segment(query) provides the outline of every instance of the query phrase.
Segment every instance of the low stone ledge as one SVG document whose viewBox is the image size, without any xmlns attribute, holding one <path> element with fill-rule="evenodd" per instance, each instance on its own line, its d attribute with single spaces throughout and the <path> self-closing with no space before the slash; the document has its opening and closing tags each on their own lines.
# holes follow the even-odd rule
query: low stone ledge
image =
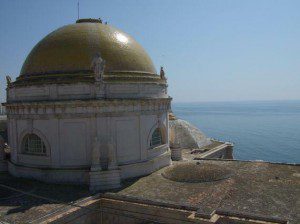
<svg viewBox="0 0 300 224">
<path fill-rule="evenodd" d="M 233 211 L 217 210 L 215 212 L 216 214 L 228 217 L 235 217 L 241 219 L 250 219 L 254 221 L 266 222 L 270 223 L 279 224 L 286 224 L 289 222 L 286 220 L 275 217 L 271 217 L 254 214 L 237 212 Z"/>
<path fill-rule="evenodd" d="M 200 158 L 217 158 L 228 159 L 232 159 L 233 157 L 233 145 L 230 143 L 229 143 L 226 142 L 212 149 L 205 152 L 198 156 L 196 157 Z M 194 158 L 196 159 L 198 158 Z"/>
<path fill-rule="evenodd" d="M 121 187 L 121 174 L 120 176 L 121 171 L 118 169 L 114 169 L 116 170 L 110 170 L 102 171 L 104 170 L 96 171 L 90 171 L 90 181 L 89 188 L 91 192 L 101 191 L 104 190 L 113 189 Z"/>
</svg>

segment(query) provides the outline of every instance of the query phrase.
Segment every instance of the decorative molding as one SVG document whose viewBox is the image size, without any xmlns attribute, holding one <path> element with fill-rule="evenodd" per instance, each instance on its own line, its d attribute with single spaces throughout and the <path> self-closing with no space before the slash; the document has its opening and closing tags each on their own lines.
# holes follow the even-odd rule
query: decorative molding
<svg viewBox="0 0 300 224">
<path fill-rule="evenodd" d="M 87 83 L 65 84 L 47 84 L 31 86 L 13 87 L 9 89 L 7 96 L 7 102 L 10 103 L 53 100 L 88 100 L 99 99 L 114 98 L 118 99 L 147 98 L 162 98 L 167 97 L 167 87 L 165 84 L 151 83 L 124 83 L 120 82 L 110 83 L 97 82 L 93 83 Z"/>
<path fill-rule="evenodd" d="M 5 103 L 7 114 L 8 116 L 15 115 L 53 115 L 76 114 L 101 114 L 118 113 L 141 112 L 145 112 L 149 111 L 154 112 L 165 112 L 170 110 L 171 98 L 163 98 L 159 99 L 135 99 L 131 100 L 123 99 L 92 100 L 72 101 L 53 101 L 31 102 L 9 103 Z"/>
</svg>

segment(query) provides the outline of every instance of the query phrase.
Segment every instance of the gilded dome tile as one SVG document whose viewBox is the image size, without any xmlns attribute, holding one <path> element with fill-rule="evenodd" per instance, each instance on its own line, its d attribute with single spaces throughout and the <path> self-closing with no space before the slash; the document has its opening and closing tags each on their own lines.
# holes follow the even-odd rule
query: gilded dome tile
<svg viewBox="0 0 300 224">
<path fill-rule="evenodd" d="M 105 61 L 105 66 L 104 75 L 121 77 L 120 79 L 131 79 L 136 76 L 142 79 L 157 79 L 156 71 L 151 59 L 141 45 L 129 35 L 109 25 L 100 23 L 100 20 L 92 19 L 80 19 L 77 23 L 64 26 L 52 32 L 44 38 L 35 46 L 27 57 L 24 63 L 19 77 L 17 81 L 24 81 L 33 79 L 58 78 L 67 77 L 78 78 L 91 77 L 93 73 L 91 66 L 92 61 L 96 54 L 100 54 Z"/>
</svg>

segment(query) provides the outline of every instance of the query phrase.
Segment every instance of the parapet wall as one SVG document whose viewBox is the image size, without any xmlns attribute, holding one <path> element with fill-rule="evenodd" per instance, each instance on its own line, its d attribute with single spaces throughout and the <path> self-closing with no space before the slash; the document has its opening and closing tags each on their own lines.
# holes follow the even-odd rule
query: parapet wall
<svg viewBox="0 0 300 224">
<path fill-rule="evenodd" d="M 192 223 L 205 224 L 282 224 L 287 223 L 287 221 L 277 218 L 258 216 L 254 214 L 240 214 L 228 211 L 217 210 L 209 215 L 204 215 L 195 208 L 190 207 L 169 205 L 165 203 L 151 203 L 145 200 L 129 199 L 111 194 L 106 195 L 101 195 L 94 197 L 75 207 L 69 209 L 60 213 L 55 214 L 39 223 L 71 224 L 69 223 L 100 224 L 148 224 L 152 223 L 177 224 L 188 224 Z"/>
</svg>

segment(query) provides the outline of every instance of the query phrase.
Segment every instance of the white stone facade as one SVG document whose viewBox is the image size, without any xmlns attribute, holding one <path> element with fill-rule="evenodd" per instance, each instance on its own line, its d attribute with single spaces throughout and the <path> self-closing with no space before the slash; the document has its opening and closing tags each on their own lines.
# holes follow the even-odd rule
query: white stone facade
<svg viewBox="0 0 300 224">
<path fill-rule="evenodd" d="M 55 182 L 89 184 L 89 174 L 92 162 L 93 138 L 98 137 L 100 144 L 100 158 L 108 158 L 111 154 L 115 156 L 116 169 L 120 170 L 120 178 L 125 178 L 143 175 L 150 173 L 157 169 L 170 164 L 168 114 L 171 99 L 167 96 L 167 85 L 154 83 L 110 83 L 97 82 L 93 83 L 51 84 L 24 86 L 12 86 L 7 89 L 7 104 L 6 102 L 9 145 L 11 149 L 11 160 L 8 167 L 10 173 L 16 176 L 33 178 L 49 182 Z M 24 138 L 29 134 L 35 134 L 43 141 L 46 151 L 44 155 L 37 155 L 29 154 L 24 151 Z M 150 146 L 151 136 L 156 128 L 160 128 L 162 135 L 162 144 L 155 147 Z M 102 145 L 112 140 L 113 153 L 107 151 L 107 147 Z"/>
</svg>

